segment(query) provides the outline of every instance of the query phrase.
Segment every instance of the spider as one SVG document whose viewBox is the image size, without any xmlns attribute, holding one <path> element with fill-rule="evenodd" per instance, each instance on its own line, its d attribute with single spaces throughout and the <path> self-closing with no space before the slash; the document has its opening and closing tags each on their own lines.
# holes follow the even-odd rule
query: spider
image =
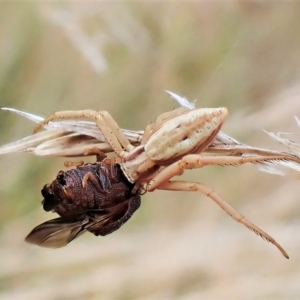
<svg viewBox="0 0 300 300">
<path fill-rule="evenodd" d="M 231 165 L 241 165 L 247 163 L 257 163 L 278 160 L 288 160 L 300 163 L 300 158 L 286 153 L 279 153 L 267 155 L 234 155 L 230 156 L 212 155 L 202 155 L 219 131 L 228 113 L 227 108 L 211 108 L 189 109 L 181 107 L 170 112 L 164 113 L 157 118 L 155 122 L 147 126 L 140 145 L 134 147 L 123 134 L 115 121 L 107 111 L 96 111 L 88 109 L 76 111 L 62 111 L 56 112 L 40 123 L 35 127 L 34 132 L 38 131 L 51 120 L 58 119 L 92 118 L 95 122 L 118 157 L 118 163 L 129 182 L 135 184 L 135 191 L 151 192 L 157 189 L 164 190 L 201 192 L 216 203 L 235 220 L 244 225 L 263 238 L 275 245 L 285 257 L 289 258 L 287 252 L 268 234 L 252 223 L 236 210 L 209 186 L 198 182 L 191 182 L 172 180 L 173 176 L 182 175 L 185 170 L 204 167 L 210 165 L 226 166 Z"/>
</svg>

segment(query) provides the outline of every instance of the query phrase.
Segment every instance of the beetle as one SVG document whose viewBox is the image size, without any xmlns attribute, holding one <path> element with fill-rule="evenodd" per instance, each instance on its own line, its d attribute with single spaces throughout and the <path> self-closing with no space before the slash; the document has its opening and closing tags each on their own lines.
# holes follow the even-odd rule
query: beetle
<svg viewBox="0 0 300 300">
<path fill-rule="evenodd" d="M 104 160 L 91 164 L 87 164 L 65 171 L 60 171 L 54 181 L 50 184 L 46 184 L 41 191 L 44 198 L 42 202 L 44 210 L 55 212 L 60 215 L 60 217 L 41 224 L 33 229 L 25 239 L 27 242 L 44 247 L 53 248 L 63 247 L 82 234 L 86 232 L 90 232 L 97 236 L 99 235 L 104 236 L 118 230 L 123 224 L 129 220 L 134 212 L 140 207 L 141 199 L 139 194 L 132 192 L 134 185 L 128 181 L 121 170 L 119 165 L 109 160 Z"/>
</svg>

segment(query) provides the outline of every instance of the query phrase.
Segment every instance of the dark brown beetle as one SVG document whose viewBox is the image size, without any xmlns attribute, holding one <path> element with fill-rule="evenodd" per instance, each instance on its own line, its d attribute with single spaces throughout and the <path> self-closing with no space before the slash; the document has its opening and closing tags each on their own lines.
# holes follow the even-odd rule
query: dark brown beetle
<svg viewBox="0 0 300 300">
<path fill-rule="evenodd" d="M 92 164 L 87 164 L 65 171 L 60 171 L 54 181 L 50 184 L 46 184 L 41 192 L 44 198 L 42 202 L 45 211 L 52 211 L 58 213 L 61 217 L 43 223 L 33 229 L 25 240 L 30 243 L 49 248 L 57 248 L 65 246 L 70 242 L 82 234 L 87 231 L 97 235 L 107 235 L 119 229 L 132 215 L 140 207 L 140 195 L 133 193 L 134 184 L 131 184 L 124 176 L 118 164 L 114 163 L 109 160 L 105 160 Z"/>
</svg>

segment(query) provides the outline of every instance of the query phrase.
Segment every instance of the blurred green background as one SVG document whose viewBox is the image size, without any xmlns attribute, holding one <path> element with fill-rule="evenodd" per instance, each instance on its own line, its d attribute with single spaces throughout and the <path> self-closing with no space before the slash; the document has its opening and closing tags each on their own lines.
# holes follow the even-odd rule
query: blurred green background
<svg viewBox="0 0 300 300">
<path fill-rule="evenodd" d="M 300 136 L 293 117 L 300 114 L 300 5 L 299 1 L 281 2 L 204 1 L 184 2 L 104 2 L 2 2 L 0 4 L 0 107 L 11 107 L 46 116 L 57 110 L 90 108 L 109 111 L 123 128 L 141 130 L 161 113 L 178 107 L 163 90 L 171 90 L 192 100 L 197 99 L 196 107 L 228 107 L 230 114 L 222 130 L 237 139 L 254 146 L 281 149 L 261 130 L 293 132 L 296 140 Z M 22 240 L 34 226 L 55 216 L 42 210 L 40 190 L 44 184 L 52 181 L 63 166 L 64 159 L 37 157 L 27 154 L 11 154 L 0 157 L 0 299 L 300 299 L 300 221 L 299 186 L 296 180 L 262 173 L 254 166 L 220 168 L 213 167 L 187 172 L 184 179 L 204 182 L 214 187 L 227 201 L 280 242 L 290 255 L 290 261 L 285 260 L 278 250 L 233 221 L 204 195 L 190 193 L 157 191 L 143 196 L 142 206 L 129 222 L 113 235 L 102 238 L 86 234 L 63 249 L 49 250 L 27 244 Z M 32 132 L 33 124 L 8 112 L 0 111 L 0 145 L 28 136 Z"/>
</svg>

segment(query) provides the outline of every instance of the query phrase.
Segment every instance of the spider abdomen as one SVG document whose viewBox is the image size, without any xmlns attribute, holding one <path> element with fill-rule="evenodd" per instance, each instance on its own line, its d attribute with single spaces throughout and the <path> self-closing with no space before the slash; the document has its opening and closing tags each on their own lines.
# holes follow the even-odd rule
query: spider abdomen
<svg viewBox="0 0 300 300">
<path fill-rule="evenodd" d="M 228 113 L 227 108 L 204 108 L 200 109 L 197 109 L 185 111 L 181 114 L 165 122 L 158 128 L 153 130 L 145 146 L 145 150 L 150 159 L 154 161 L 163 161 L 173 159 L 175 160 L 184 155 L 203 151 L 210 143 L 220 129 Z"/>
</svg>

